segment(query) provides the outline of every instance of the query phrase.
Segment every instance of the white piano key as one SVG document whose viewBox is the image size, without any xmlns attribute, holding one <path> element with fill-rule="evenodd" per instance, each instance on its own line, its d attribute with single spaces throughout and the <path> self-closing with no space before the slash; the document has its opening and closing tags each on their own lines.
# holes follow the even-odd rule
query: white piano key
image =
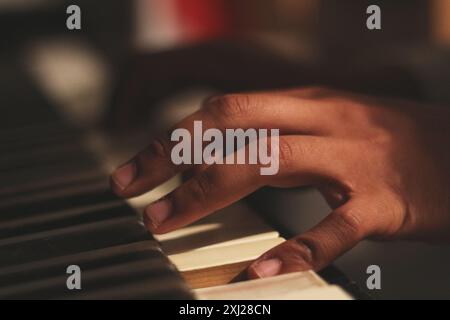
<svg viewBox="0 0 450 320">
<path fill-rule="evenodd" d="M 244 203 L 239 202 L 210 215 L 189 226 L 161 235 L 155 235 L 155 238 L 160 242 L 163 249 L 168 255 L 195 250 L 199 250 L 210 249 L 225 246 L 276 238 L 280 235 L 266 224 L 261 218 Z"/>
<path fill-rule="evenodd" d="M 172 262 L 181 272 L 202 269 L 229 264 L 254 260 L 255 259 L 265 252 L 283 242 L 284 238 L 274 238 L 265 240 L 218 247 L 219 248 L 213 248 L 200 250 L 196 250 L 170 255 L 169 258 Z"/>
<path fill-rule="evenodd" d="M 334 297 L 339 298 L 349 298 L 343 291 L 337 294 L 335 289 L 328 290 L 329 287 L 325 281 L 320 278 L 317 274 L 311 271 L 305 271 L 261 279 L 252 280 L 208 288 L 198 289 L 194 291 L 197 298 L 204 300 L 242 300 L 287 299 L 308 299 L 308 290 L 324 290 L 319 295 L 315 291 L 311 292 L 311 296 L 324 298 L 332 292 Z"/>
</svg>

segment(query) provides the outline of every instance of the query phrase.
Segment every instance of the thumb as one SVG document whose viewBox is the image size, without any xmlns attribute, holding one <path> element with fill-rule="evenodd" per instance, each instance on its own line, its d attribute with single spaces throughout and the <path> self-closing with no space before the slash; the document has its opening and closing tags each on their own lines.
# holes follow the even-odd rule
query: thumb
<svg viewBox="0 0 450 320">
<path fill-rule="evenodd" d="M 268 277 L 280 274 L 308 270 L 312 269 L 318 271 L 325 267 L 335 259 L 353 247 L 359 242 L 369 235 L 374 228 L 375 219 L 371 216 L 361 210 L 350 201 L 343 206 L 338 208 L 330 214 L 316 226 L 302 235 L 293 238 L 275 247 L 264 254 L 252 263 L 247 270 L 247 274 L 250 279 Z"/>
</svg>

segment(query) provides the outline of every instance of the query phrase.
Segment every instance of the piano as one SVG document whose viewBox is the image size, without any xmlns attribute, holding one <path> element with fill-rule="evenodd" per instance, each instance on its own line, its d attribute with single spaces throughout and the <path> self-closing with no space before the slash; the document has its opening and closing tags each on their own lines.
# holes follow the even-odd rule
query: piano
<svg viewBox="0 0 450 320">
<path fill-rule="evenodd" d="M 240 274 L 254 258 L 285 240 L 245 203 L 240 202 L 187 227 L 162 235 L 154 236 L 144 228 L 140 214 L 141 207 L 159 198 L 176 186 L 177 177 L 142 197 L 126 201 L 115 196 L 109 189 L 107 165 L 100 160 L 105 156 L 98 140 L 67 123 L 41 92 L 23 69 L 13 63 L 1 66 L 3 75 L 0 79 L 1 134 L 0 183 L 0 299 L 349 299 L 357 296 L 354 284 L 332 266 L 320 274 L 310 271 L 264 279 L 238 282 Z M 67 268 L 74 265 L 81 269 L 81 289 L 69 289 Z"/>
</svg>

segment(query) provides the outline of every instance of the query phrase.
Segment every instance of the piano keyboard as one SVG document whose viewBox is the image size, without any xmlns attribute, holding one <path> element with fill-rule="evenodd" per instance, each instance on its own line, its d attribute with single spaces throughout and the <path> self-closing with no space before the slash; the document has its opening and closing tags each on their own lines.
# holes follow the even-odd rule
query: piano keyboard
<svg viewBox="0 0 450 320">
<path fill-rule="evenodd" d="M 77 130 L 67 127 L 39 94 L 22 83 L 19 88 L 4 82 L 0 88 L 6 88 L 5 113 L 1 131 L 0 188 L 0 299 L 257 299 L 307 299 L 311 297 L 345 299 L 350 297 L 337 287 L 329 285 L 316 274 L 310 271 L 264 279 L 231 283 L 256 257 L 285 240 L 243 203 L 238 203 L 185 228 L 163 235 L 153 236 L 147 232 L 140 220 L 138 213 L 143 204 L 148 204 L 174 188 L 175 179 L 159 189 L 127 202 L 111 194 L 106 174 L 96 159 L 86 148 L 83 138 Z M 81 268 L 81 289 L 70 290 L 66 283 L 69 276 L 66 271 L 71 264 Z M 14 101 L 14 107 L 7 105 L 7 101 Z"/>
<path fill-rule="evenodd" d="M 319 275 L 312 271 L 301 272 L 264 279 L 241 281 L 235 282 L 250 263 L 262 254 L 285 240 L 243 202 L 238 202 L 207 217 L 191 225 L 169 233 L 155 236 L 162 248 L 188 285 L 193 291 L 195 298 L 200 299 L 250 300 L 259 299 L 265 300 L 270 299 L 350 299 L 351 297 L 339 287 L 327 284 Z M 142 210 L 143 205 L 163 196 L 174 187 L 170 186 L 165 191 L 160 189 L 131 201 L 133 206 Z"/>
<path fill-rule="evenodd" d="M 83 149 L 80 140 L 71 135 L 63 140 L 64 130 L 58 131 L 59 139 L 48 139 L 36 128 L 33 135 L 26 129 L 22 131 L 16 130 L 15 134 L 26 139 L 16 153 L 7 143 L 1 146 L 9 149 L 6 158 L 16 159 L 25 150 L 29 151 L 29 158 L 22 161 L 1 162 L 0 175 L 3 185 L 0 189 L 0 298 L 5 299 L 51 299 L 80 298 L 90 299 L 125 298 L 192 298 L 191 293 L 156 241 L 139 222 L 135 213 L 125 202 L 113 195 L 109 189 L 108 181 L 93 158 Z M 67 277 L 66 270 L 69 265 L 78 265 L 82 271 L 82 290 L 69 290 L 66 285 Z M 46 151 L 39 149 L 45 140 Z M 72 146 L 59 148 L 60 144 Z"/>
</svg>

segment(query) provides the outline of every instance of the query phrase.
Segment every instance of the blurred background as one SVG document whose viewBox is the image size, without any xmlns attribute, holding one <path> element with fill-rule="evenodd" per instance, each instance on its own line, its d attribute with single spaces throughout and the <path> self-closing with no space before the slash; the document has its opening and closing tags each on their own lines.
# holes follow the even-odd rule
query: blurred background
<svg viewBox="0 0 450 320">
<path fill-rule="evenodd" d="M 22 85 L 31 83 L 69 122 L 91 134 L 90 144 L 100 154 L 118 153 L 110 165 L 122 161 L 145 144 L 150 137 L 196 109 L 205 97 L 217 93 L 310 85 L 324 85 L 376 95 L 399 97 L 450 106 L 450 0 L 415 0 L 379 1 L 349 0 L 123 0 L 96 1 L 35 0 L 0 0 L 0 106 L 4 123 L 8 121 L 8 114 L 18 103 Z M 450 247 L 408 243 L 384 243 L 364 242 L 341 258 L 336 263 L 349 277 L 365 288 L 366 268 L 371 264 L 380 265 L 382 272 L 382 290 L 370 293 L 379 298 L 450 298 Z M 263 189 L 250 199 L 269 219 L 289 236 L 304 231 L 320 220 L 329 210 L 319 194 L 313 190 L 304 188 L 292 190 Z M 382 30 L 370 31 L 366 28 L 366 7 L 377 3 L 382 9 Z M 66 26 L 66 7 L 76 3 L 81 9 L 81 30 L 68 30 Z M 24 112 L 23 119 L 33 120 L 31 113 Z"/>
</svg>

